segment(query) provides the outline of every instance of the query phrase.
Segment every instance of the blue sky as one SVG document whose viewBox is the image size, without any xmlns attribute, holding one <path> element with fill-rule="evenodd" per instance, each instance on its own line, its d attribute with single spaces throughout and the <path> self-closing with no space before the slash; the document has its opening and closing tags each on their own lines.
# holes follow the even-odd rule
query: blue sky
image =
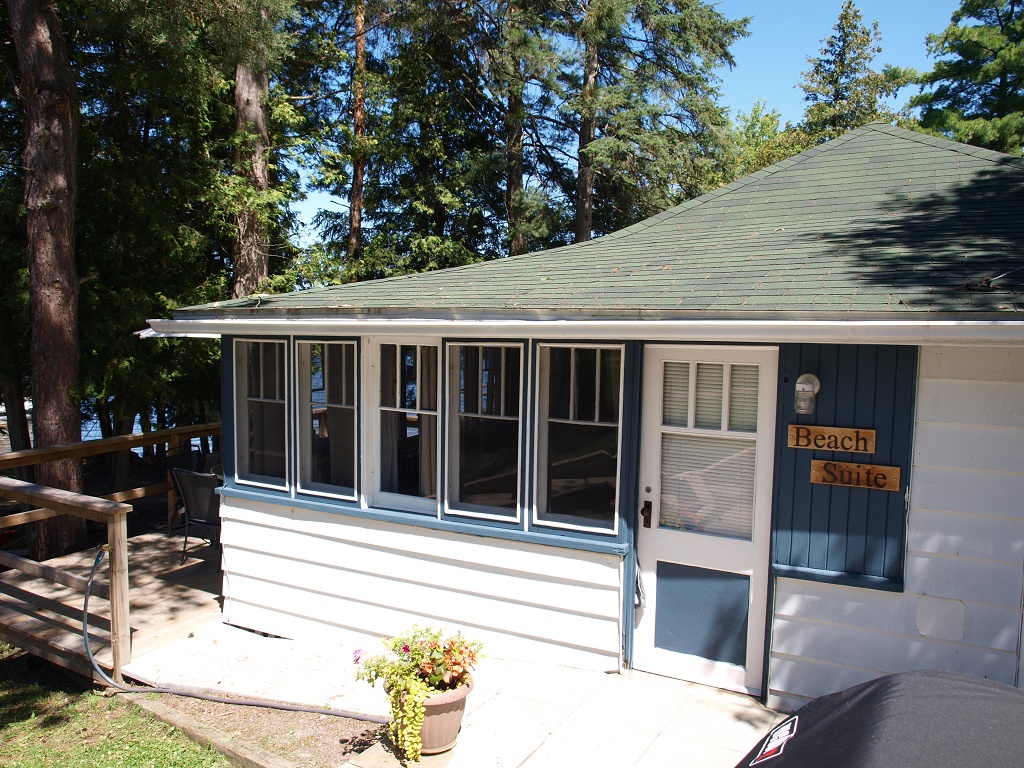
<svg viewBox="0 0 1024 768">
<path fill-rule="evenodd" d="M 817 56 L 823 39 L 831 34 L 842 7 L 842 0 L 718 0 L 717 9 L 728 18 L 753 17 L 749 26 L 750 36 L 739 41 L 732 48 L 736 64 L 734 69 L 720 72 L 723 105 L 730 107 L 734 117 L 737 111 L 749 112 L 756 100 L 761 99 L 782 114 L 783 121 L 797 122 L 801 117 L 804 107 L 802 91 L 797 87 L 802 73 L 808 69 L 807 56 Z M 957 0 L 854 0 L 866 23 L 877 19 L 882 37 L 882 53 L 875 58 L 876 67 L 886 64 L 930 70 L 934 60 L 928 57 L 925 44 L 926 34 L 942 32 L 949 24 L 952 13 L 961 3 Z M 919 91 L 913 86 L 900 95 L 897 106 L 902 106 L 911 95 Z"/>
</svg>

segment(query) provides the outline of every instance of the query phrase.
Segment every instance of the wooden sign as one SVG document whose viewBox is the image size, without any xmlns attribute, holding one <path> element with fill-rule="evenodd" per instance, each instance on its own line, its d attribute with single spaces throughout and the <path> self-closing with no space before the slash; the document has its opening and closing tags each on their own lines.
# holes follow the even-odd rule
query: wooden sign
<svg viewBox="0 0 1024 768">
<path fill-rule="evenodd" d="M 871 453 L 875 451 L 876 431 L 869 429 L 855 429 L 831 427 L 824 427 L 790 424 L 788 434 L 788 447 L 792 448 Z"/>
<path fill-rule="evenodd" d="M 816 460 L 811 460 L 811 483 L 835 485 L 892 491 L 900 491 L 900 468 L 883 466 Z"/>
</svg>

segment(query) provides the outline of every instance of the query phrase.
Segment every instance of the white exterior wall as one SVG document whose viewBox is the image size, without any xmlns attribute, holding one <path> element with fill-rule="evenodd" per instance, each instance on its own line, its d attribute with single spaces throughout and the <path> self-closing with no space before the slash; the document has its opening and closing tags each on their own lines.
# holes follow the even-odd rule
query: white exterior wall
<svg viewBox="0 0 1024 768">
<path fill-rule="evenodd" d="M 485 643 L 485 653 L 494 657 L 543 659 L 564 664 L 607 671 L 620 669 L 622 559 L 615 556 L 439 531 L 227 497 L 222 505 L 225 622 L 290 638 L 318 638 L 373 650 L 380 646 L 376 638 L 397 634 L 415 623 L 449 626 Z"/>
<path fill-rule="evenodd" d="M 1020 685 L 1022 586 L 1024 579 L 1024 348 L 939 346 L 921 348 L 908 531 L 905 593 L 892 593 L 787 579 L 777 581 L 769 679 L 769 705 L 793 710 L 809 699 L 892 672 L 937 668 L 984 677 L 1012 685 Z"/>
</svg>

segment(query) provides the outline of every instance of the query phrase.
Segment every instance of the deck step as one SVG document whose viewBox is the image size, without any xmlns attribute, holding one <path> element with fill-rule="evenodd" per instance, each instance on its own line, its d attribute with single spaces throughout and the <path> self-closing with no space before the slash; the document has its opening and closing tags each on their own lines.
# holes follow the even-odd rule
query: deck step
<svg viewBox="0 0 1024 768">
<path fill-rule="evenodd" d="M 24 589 L 30 584 L 12 584 L 6 579 L 0 579 L 0 638 L 9 643 L 87 677 L 98 678 L 88 661 L 82 636 L 82 605 L 74 606 Z M 111 666 L 109 620 L 101 616 L 91 617 L 89 635 L 90 647 L 99 664 L 109 674 Z M 74 593 L 79 599 L 83 596 Z"/>
<path fill-rule="evenodd" d="M 219 553 L 215 547 L 191 546 L 186 564 L 181 563 L 182 537 L 169 537 L 162 533 L 150 533 L 131 538 L 128 543 L 129 575 L 129 619 L 131 627 L 132 656 L 138 656 L 187 636 L 202 624 L 221 620 Z M 0 571 L 0 639 L 81 674 L 96 677 L 87 659 L 81 634 L 83 595 L 72 588 L 14 570 Z M 90 600 L 90 646 L 100 665 L 109 673 L 112 668 L 109 601 L 93 595 Z M 96 556 L 94 549 L 47 560 L 47 565 L 87 578 Z M 104 564 L 96 576 L 105 582 L 108 568 Z"/>
</svg>

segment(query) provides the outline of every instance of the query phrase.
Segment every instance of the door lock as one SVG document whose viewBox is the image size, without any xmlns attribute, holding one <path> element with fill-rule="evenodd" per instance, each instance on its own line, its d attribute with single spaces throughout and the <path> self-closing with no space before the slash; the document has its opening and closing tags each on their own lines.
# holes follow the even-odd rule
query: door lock
<svg viewBox="0 0 1024 768">
<path fill-rule="evenodd" d="M 652 502 L 648 500 L 643 503 L 641 511 L 642 523 L 644 528 L 651 528 L 652 506 Z"/>
</svg>

